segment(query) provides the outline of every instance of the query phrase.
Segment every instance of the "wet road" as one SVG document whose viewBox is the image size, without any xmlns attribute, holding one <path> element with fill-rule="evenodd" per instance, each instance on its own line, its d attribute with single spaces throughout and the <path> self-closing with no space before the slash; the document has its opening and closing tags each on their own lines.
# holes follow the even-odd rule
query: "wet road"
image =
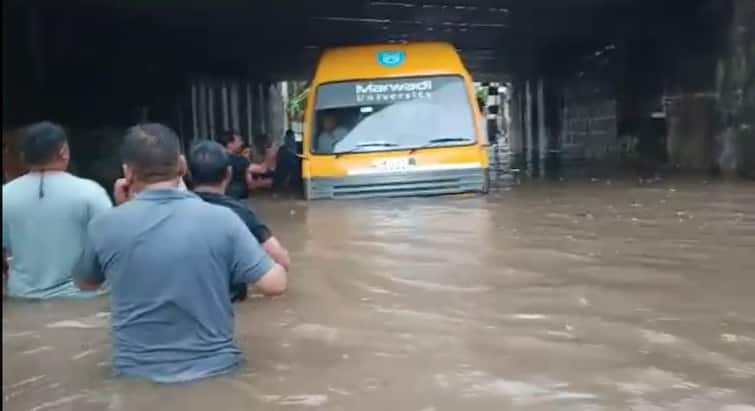
<svg viewBox="0 0 755 411">
<path fill-rule="evenodd" d="M 652 186 L 600 182 L 526 186 L 485 197 L 313 203 L 258 201 L 258 207 L 290 250 L 296 264 L 290 293 L 276 300 L 257 299 L 238 305 L 237 334 L 249 364 L 236 375 L 176 388 L 125 382 L 110 378 L 107 300 L 3 305 L 3 405 L 9 410 L 287 410 L 291 409 L 444 411 L 449 410 L 752 410 L 755 402 L 755 190 L 753 183 L 703 185 L 696 181 L 663 183 Z"/>
</svg>

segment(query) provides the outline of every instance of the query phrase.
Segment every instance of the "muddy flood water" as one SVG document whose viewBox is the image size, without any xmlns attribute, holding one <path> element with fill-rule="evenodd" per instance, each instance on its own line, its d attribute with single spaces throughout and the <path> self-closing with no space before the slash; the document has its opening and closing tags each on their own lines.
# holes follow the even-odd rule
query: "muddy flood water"
<svg viewBox="0 0 755 411">
<path fill-rule="evenodd" d="M 174 411 L 295 410 L 433 411 L 464 410 L 670 410 L 732 411 L 755 410 L 755 183 L 703 183 L 699 181 L 671 181 L 643 187 L 634 182 L 591 181 L 578 183 L 528 184 L 489 196 L 318 203 L 264 199 L 254 203 L 291 252 L 294 263 L 290 293 L 278 299 L 255 298 L 237 306 L 237 336 L 249 362 L 237 374 L 184 386 L 162 386 L 118 380 L 111 376 L 108 299 L 84 302 L 5 303 L 3 307 L 3 409 L 21 411 L 66 410 L 149 410 Z"/>
</svg>

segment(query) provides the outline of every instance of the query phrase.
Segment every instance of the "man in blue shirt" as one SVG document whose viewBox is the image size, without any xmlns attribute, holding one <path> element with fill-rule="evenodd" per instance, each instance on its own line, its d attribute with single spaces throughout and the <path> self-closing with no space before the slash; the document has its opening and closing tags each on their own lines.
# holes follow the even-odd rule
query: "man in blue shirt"
<svg viewBox="0 0 755 411">
<path fill-rule="evenodd" d="M 191 192 L 179 190 L 179 181 L 185 173 L 186 163 L 180 152 L 179 139 L 173 131 L 159 123 L 134 126 L 126 134 L 122 153 L 125 178 L 118 185 L 135 194 L 132 199 L 94 219 L 88 228 L 89 240 L 77 271 L 77 283 L 84 289 L 95 289 L 107 279 L 112 286 L 111 309 L 113 344 L 113 366 L 117 375 L 167 383 L 186 382 L 226 373 L 236 368 L 243 359 L 234 339 L 234 315 L 229 294 L 231 284 L 254 284 L 262 294 L 279 295 L 287 289 L 286 271 L 270 259 L 239 218 L 231 210 L 204 202 Z"/>
<path fill-rule="evenodd" d="M 70 153 L 65 131 L 58 125 L 43 121 L 24 129 L 21 149 L 30 172 L 3 185 L 2 196 L 3 252 L 12 258 L 9 265 L 7 292 L 10 297 L 29 299 L 68 298 L 91 297 L 98 293 L 81 292 L 72 281 L 76 264 L 84 248 L 87 227 L 92 218 L 112 208 L 111 200 L 105 190 L 93 181 L 77 177 L 67 172 L 70 160 Z"/>
</svg>

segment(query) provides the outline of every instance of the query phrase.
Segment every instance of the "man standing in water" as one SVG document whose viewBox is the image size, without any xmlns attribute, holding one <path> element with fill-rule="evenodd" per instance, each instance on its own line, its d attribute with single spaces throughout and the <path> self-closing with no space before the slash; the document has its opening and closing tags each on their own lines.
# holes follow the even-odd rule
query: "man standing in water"
<svg viewBox="0 0 755 411">
<path fill-rule="evenodd" d="M 223 145 L 229 157 L 230 164 L 232 168 L 232 179 L 228 186 L 226 194 L 234 198 L 240 199 L 248 197 L 250 181 L 249 170 L 251 164 L 249 160 L 242 156 L 244 144 L 240 136 L 233 131 L 225 131 L 221 137 L 220 141 Z"/>
<path fill-rule="evenodd" d="M 277 150 L 277 162 L 274 177 L 274 188 L 279 189 L 287 184 L 296 186 L 297 188 L 301 186 L 301 173 L 302 171 L 301 160 L 298 154 L 296 138 L 293 130 L 290 129 L 286 131 L 284 138 L 284 145 Z"/>
<path fill-rule="evenodd" d="M 210 141 L 198 143 L 192 150 L 189 159 L 189 167 L 194 183 L 194 192 L 206 202 L 225 207 L 229 209 L 239 216 L 250 232 L 262 246 L 269 256 L 288 271 L 290 260 L 288 252 L 273 235 L 270 229 L 260 221 L 253 210 L 247 205 L 224 194 L 232 178 L 232 168 L 230 164 L 229 157 L 220 144 Z M 247 284 L 234 284 L 232 293 L 235 300 L 244 300 L 247 290 Z"/>
<path fill-rule="evenodd" d="M 58 297 L 90 297 L 98 294 L 90 292 L 82 293 L 74 284 L 72 280 L 76 263 L 84 248 L 88 223 L 95 217 L 111 208 L 112 204 L 106 191 L 94 181 L 79 178 L 67 172 L 70 160 L 70 152 L 65 131 L 58 125 L 43 121 L 24 129 L 21 150 L 30 172 L 4 185 L 2 194 L 3 246 L 4 256 L 12 257 L 7 275 L 7 294 L 12 297 L 35 299 L 44 299 Z"/>
<path fill-rule="evenodd" d="M 179 190 L 179 181 L 186 171 L 185 159 L 181 156 L 178 136 L 167 127 L 157 124 L 146 124 L 129 128 L 124 140 L 122 154 L 125 179 L 117 184 L 136 194 L 133 199 L 95 218 L 89 225 L 89 240 L 78 267 L 76 281 L 82 289 L 96 289 L 107 279 L 112 285 L 111 309 L 113 344 L 113 367 L 117 375 L 163 383 L 181 383 L 226 373 L 236 368 L 242 360 L 242 355 L 234 341 L 233 309 L 229 295 L 230 284 L 254 284 L 262 294 L 279 295 L 287 289 L 286 270 L 269 258 L 238 217 L 230 210 L 204 202 L 191 192 Z"/>
</svg>

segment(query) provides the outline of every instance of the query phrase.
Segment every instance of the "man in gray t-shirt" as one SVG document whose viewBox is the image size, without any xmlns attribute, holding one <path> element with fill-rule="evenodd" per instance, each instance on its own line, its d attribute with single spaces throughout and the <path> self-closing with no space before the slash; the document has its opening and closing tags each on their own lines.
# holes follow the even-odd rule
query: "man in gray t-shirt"
<svg viewBox="0 0 755 411">
<path fill-rule="evenodd" d="M 119 182 L 136 195 L 129 201 L 95 218 L 89 226 L 89 242 L 79 264 L 77 282 L 84 289 L 95 288 L 107 279 L 112 289 L 113 367 L 118 375 L 168 383 L 185 382 L 225 373 L 235 368 L 243 359 L 234 339 L 233 310 L 229 293 L 230 285 L 240 283 L 254 284 L 262 294 L 275 295 L 285 292 L 287 281 L 285 270 L 270 259 L 239 218 L 231 210 L 206 203 L 192 193 L 178 189 L 179 179 L 185 170 L 185 161 L 180 155 L 178 137 L 169 129 L 160 125 L 149 124 L 133 127 L 126 135 L 123 151 L 125 178 Z"/>
</svg>

